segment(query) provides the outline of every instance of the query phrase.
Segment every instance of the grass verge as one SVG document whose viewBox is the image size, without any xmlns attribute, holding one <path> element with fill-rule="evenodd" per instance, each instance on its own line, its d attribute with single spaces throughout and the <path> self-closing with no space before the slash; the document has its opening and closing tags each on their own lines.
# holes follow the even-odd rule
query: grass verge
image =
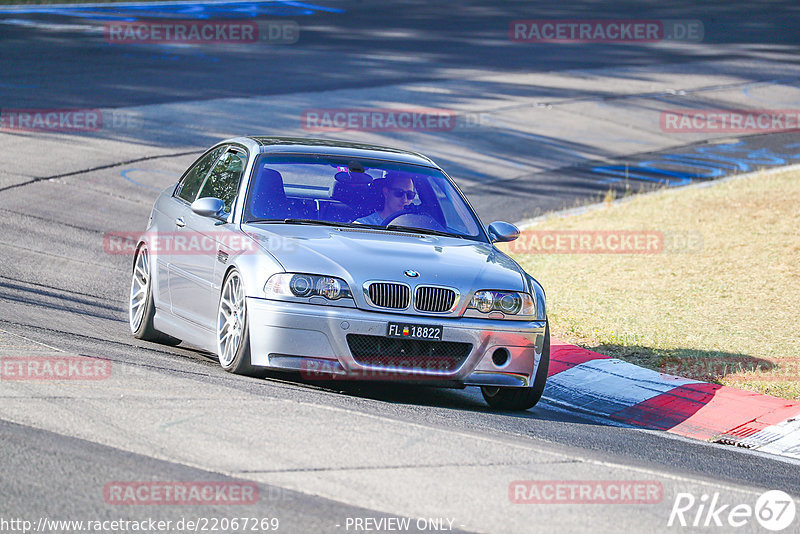
<svg viewBox="0 0 800 534">
<path fill-rule="evenodd" d="M 695 188 L 668 189 L 569 217 L 551 217 L 528 229 L 536 232 L 536 240 L 524 232 L 521 239 L 504 248 L 543 284 L 547 292 L 551 327 L 554 337 L 643 366 L 669 373 L 791 399 L 800 399 L 800 319 L 800 172 L 760 174 Z M 590 243 L 604 243 L 619 230 L 647 232 L 643 244 L 654 235 L 662 235 L 662 249 L 643 253 L 611 253 L 593 245 L 582 253 L 543 253 L 544 235 L 589 235 Z"/>
</svg>

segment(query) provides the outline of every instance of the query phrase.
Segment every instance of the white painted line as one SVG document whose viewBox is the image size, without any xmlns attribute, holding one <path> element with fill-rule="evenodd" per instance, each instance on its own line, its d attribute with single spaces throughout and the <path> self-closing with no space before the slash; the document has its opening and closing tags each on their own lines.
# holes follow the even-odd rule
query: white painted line
<svg viewBox="0 0 800 534">
<path fill-rule="evenodd" d="M 760 451 L 800 459 L 800 412 L 794 417 L 786 420 L 779 424 L 770 426 L 745 439 L 741 440 L 742 445 L 768 440 L 767 444 L 755 448 Z"/>
<path fill-rule="evenodd" d="M 0 329 L 2 333 L 22 339 L 32 344 L 39 345 L 60 353 L 64 353 L 65 351 L 59 348 L 37 341 L 31 339 L 24 336 L 7 331 L 3 329 Z"/>
</svg>

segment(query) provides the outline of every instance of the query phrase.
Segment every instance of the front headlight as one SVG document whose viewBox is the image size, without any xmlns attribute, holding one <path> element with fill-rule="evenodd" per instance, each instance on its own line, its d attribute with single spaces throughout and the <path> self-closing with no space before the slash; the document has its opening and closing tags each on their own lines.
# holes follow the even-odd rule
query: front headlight
<svg viewBox="0 0 800 534">
<path fill-rule="evenodd" d="M 536 306 L 534 300 L 529 293 L 511 291 L 479 290 L 475 293 L 467 308 L 467 312 L 474 310 L 470 315 L 475 316 L 479 316 L 495 312 L 502 312 L 503 318 L 516 319 L 527 319 L 536 317 Z"/>
<path fill-rule="evenodd" d="M 335 277 L 298 273 L 279 273 L 270 277 L 263 288 L 267 298 L 278 299 L 297 299 L 304 300 L 310 297 L 320 296 L 330 301 L 336 301 L 342 299 L 353 299 L 348 285 L 344 280 Z"/>
</svg>

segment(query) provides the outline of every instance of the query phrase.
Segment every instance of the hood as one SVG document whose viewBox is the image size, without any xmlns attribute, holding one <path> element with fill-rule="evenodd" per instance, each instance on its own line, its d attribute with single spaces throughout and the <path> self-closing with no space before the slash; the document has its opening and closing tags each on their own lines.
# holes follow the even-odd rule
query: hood
<svg viewBox="0 0 800 534">
<path fill-rule="evenodd" d="M 413 234 L 401 232 L 304 225 L 254 223 L 243 225 L 243 230 L 250 234 L 281 263 L 286 271 L 336 276 L 346 280 L 354 294 L 360 294 L 364 281 L 381 280 L 405 282 L 413 287 L 422 284 L 442 285 L 458 289 L 463 297 L 479 289 L 513 290 L 524 291 L 522 269 L 511 259 L 488 243 L 456 238 Z M 403 275 L 405 270 L 414 270 L 420 274 L 413 278 Z"/>
</svg>

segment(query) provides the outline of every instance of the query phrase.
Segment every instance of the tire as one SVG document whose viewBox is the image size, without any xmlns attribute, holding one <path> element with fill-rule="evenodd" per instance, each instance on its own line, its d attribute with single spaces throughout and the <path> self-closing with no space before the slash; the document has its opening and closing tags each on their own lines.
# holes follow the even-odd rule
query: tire
<svg viewBox="0 0 800 534">
<path fill-rule="evenodd" d="M 504 387 L 482 386 L 481 391 L 486 402 L 493 408 L 506 410 L 521 411 L 534 407 L 540 399 L 544 390 L 548 374 L 550 355 L 550 341 L 549 322 L 546 322 L 546 326 L 541 357 L 532 386 L 523 388 L 513 387 Z"/>
<path fill-rule="evenodd" d="M 146 245 L 142 245 L 137 251 L 134 259 L 129 302 L 129 325 L 134 336 L 139 339 L 173 346 L 179 344 L 181 340 L 159 331 L 153 327 L 153 320 L 155 313 L 155 306 L 152 294 L 152 282 L 150 258 Z"/>
<path fill-rule="evenodd" d="M 235 268 L 227 274 L 220 293 L 217 317 L 217 352 L 221 367 L 226 371 L 236 374 L 257 377 L 264 377 L 267 372 L 264 368 L 252 366 L 249 335 L 249 321 L 241 276 Z"/>
</svg>

